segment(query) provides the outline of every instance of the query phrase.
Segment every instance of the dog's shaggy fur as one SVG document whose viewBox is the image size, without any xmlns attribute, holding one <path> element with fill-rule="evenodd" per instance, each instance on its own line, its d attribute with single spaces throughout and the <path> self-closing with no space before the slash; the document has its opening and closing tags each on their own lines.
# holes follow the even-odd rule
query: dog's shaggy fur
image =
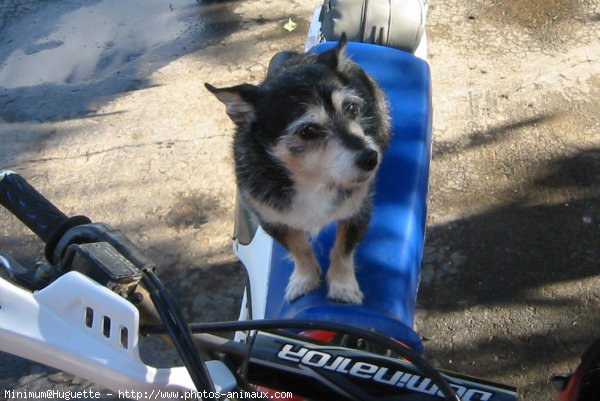
<svg viewBox="0 0 600 401">
<path fill-rule="evenodd" d="M 331 262 L 326 278 L 329 286 L 328 297 L 333 300 L 350 303 L 361 303 L 363 297 L 354 273 L 354 252 L 368 226 L 371 210 L 370 196 L 376 171 L 389 140 L 390 131 L 388 110 L 384 95 L 377 85 L 359 66 L 347 59 L 344 53 L 346 42 L 343 38 L 335 48 L 320 54 L 300 54 L 288 52 L 279 55 L 280 61 L 270 66 L 266 80 L 257 86 L 246 84 L 225 88 L 206 87 L 226 105 L 226 111 L 237 127 L 234 142 L 234 154 L 237 184 L 242 198 L 246 205 L 257 214 L 263 228 L 287 248 L 296 263 L 286 291 L 286 298 L 292 300 L 316 288 L 321 282 L 321 269 L 306 234 L 316 234 L 326 225 L 337 221 L 337 238 L 331 253 Z"/>
</svg>

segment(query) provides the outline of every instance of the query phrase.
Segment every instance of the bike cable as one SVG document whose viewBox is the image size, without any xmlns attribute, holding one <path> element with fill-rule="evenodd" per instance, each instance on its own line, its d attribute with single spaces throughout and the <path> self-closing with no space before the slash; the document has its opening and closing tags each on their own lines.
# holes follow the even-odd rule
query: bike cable
<svg viewBox="0 0 600 401">
<path fill-rule="evenodd" d="M 153 303 L 164 325 L 164 327 L 174 344 L 177 351 L 188 371 L 197 390 L 197 391 L 204 390 L 208 393 L 216 394 L 215 387 L 205 363 L 206 359 L 197 347 L 194 341 L 190 328 L 177 305 L 172 298 L 162 282 L 158 278 L 151 269 L 144 269 L 143 281 L 150 294 Z"/>
</svg>

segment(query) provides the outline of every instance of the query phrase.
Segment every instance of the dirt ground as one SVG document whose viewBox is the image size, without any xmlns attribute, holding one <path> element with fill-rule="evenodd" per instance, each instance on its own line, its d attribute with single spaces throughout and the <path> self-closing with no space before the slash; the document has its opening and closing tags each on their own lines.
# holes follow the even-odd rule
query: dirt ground
<svg viewBox="0 0 600 401">
<path fill-rule="evenodd" d="M 433 77 L 434 141 L 430 189 L 428 228 L 417 315 L 417 329 L 426 339 L 427 355 L 437 366 L 518 386 L 522 400 L 545 401 L 552 399 L 548 375 L 571 370 L 586 347 L 600 334 L 600 257 L 600 3 L 596 0 L 431 0 L 428 19 L 429 57 Z M 260 81 L 272 54 L 285 48 L 302 49 L 309 18 L 317 1 L 145 1 L 142 9 L 136 1 L 86 0 L 45 2 L 0 0 L 0 167 L 16 170 L 68 214 L 83 214 L 121 229 L 159 264 L 159 274 L 180 297 L 184 312 L 196 320 L 235 319 L 245 277 L 230 248 L 235 190 L 230 153 L 232 127 L 221 106 L 203 87 L 204 82 L 221 85 Z M 0 357 L 0 389 L 88 389 L 91 383 L 3 353 Z M 42 258 L 42 245 L 4 210 L 0 210 L 0 251 L 9 252 L 25 264 Z M 290 17 L 299 24 L 292 33 L 282 28 Z"/>
</svg>

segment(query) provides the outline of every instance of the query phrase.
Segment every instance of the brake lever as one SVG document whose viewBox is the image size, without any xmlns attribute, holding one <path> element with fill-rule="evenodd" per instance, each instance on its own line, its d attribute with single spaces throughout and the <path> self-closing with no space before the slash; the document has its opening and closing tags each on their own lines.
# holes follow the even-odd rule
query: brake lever
<svg viewBox="0 0 600 401">
<path fill-rule="evenodd" d="M 46 263 L 40 263 L 36 268 L 28 268 L 22 265 L 8 254 L 4 253 L 0 253 L 0 268 L 7 273 L 9 278 L 15 283 L 31 291 L 40 290 L 52 282 L 62 274 L 60 267 Z"/>
</svg>

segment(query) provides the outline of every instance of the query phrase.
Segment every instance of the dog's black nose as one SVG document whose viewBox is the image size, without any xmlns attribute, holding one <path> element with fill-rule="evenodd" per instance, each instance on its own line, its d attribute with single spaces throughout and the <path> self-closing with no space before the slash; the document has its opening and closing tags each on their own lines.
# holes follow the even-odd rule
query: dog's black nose
<svg viewBox="0 0 600 401">
<path fill-rule="evenodd" d="M 357 165 L 362 169 L 366 171 L 371 171 L 377 166 L 378 162 L 378 152 L 372 149 L 367 149 L 362 151 L 358 157 L 356 161 Z"/>
</svg>

